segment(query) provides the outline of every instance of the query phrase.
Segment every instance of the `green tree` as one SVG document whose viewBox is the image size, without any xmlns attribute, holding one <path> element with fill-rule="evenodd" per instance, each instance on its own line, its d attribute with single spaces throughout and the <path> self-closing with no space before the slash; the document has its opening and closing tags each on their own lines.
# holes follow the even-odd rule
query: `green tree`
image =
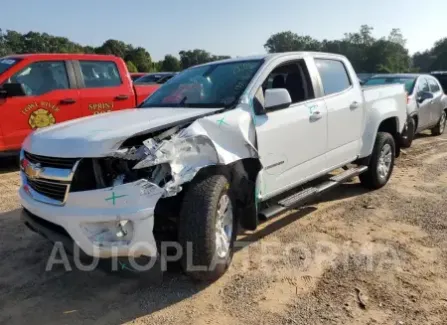
<svg viewBox="0 0 447 325">
<path fill-rule="evenodd" d="M 211 57 L 211 61 L 215 61 L 222 60 L 230 59 L 231 57 L 232 56 L 220 55 L 212 55 Z"/>
<path fill-rule="evenodd" d="M 0 57 L 6 56 L 7 55 L 12 54 L 12 51 L 7 44 L 6 40 L 6 36 L 4 32 L 0 29 Z"/>
<path fill-rule="evenodd" d="M 388 37 L 388 41 L 398 44 L 403 47 L 407 46 L 406 45 L 406 40 L 403 36 L 401 30 L 397 28 L 393 28 L 390 33 Z"/>
<path fill-rule="evenodd" d="M 367 57 L 367 70 L 369 71 L 386 73 L 409 72 L 411 62 L 408 50 L 399 43 L 393 42 L 385 39 L 381 39 L 376 41 L 368 48 L 366 53 Z"/>
<path fill-rule="evenodd" d="M 126 65 L 129 72 L 132 73 L 138 72 L 138 69 L 137 68 L 132 61 L 126 61 Z"/>
<path fill-rule="evenodd" d="M 126 58 L 125 57 L 129 50 L 131 50 L 131 46 L 121 41 L 110 39 L 104 42 L 101 46 L 95 49 L 95 52 L 99 54 L 114 55 L 122 58 Z"/>
<path fill-rule="evenodd" d="M 182 70 L 181 69 L 181 64 L 179 59 L 172 55 L 166 55 L 163 61 L 161 61 L 161 70 L 164 71 L 170 71 L 174 72 Z"/>
<path fill-rule="evenodd" d="M 443 38 L 443 39 L 437 41 L 431 51 L 431 53 L 434 58 L 434 60 L 430 67 L 431 72 L 432 71 L 437 70 L 447 70 L 447 38 Z"/>
<path fill-rule="evenodd" d="M 183 69 L 200 64 L 206 63 L 211 61 L 211 54 L 208 52 L 204 50 L 198 49 L 193 49 L 195 50 L 181 51 L 179 53 L 180 59 L 182 66 Z"/>
<path fill-rule="evenodd" d="M 227 59 L 231 57 L 229 56 L 217 55 L 213 55 L 205 50 L 199 49 L 193 49 L 195 50 L 181 51 L 179 52 L 181 67 L 184 69 L 200 64 L 206 63 L 218 60 Z"/>
<path fill-rule="evenodd" d="M 444 38 L 437 41 L 432 48 L 427 50 L 423 52 L 418 52 L 413 55 L 412 60 L 414 68 L 422 72 L 428 72 L 436 70 L 447 70 L 447 38 Z"/>
<path fill-rule="evenodd" d="M 285 31 L 273 35 L 268 39 L 264 46 L 268 53 L 275 53 L 291 51 L 319 51 L 321 48 L 321 43 L 317 40 L 309 36 L 300 36 L 290 31 Z"/>
<path fill-rule="evenodd" d="M 27 53 L 27 49 L 26 49 L 23 36 L 19 33 L 14 31 L 9 30 L 8 29 L 4 35 L 4 42 L 7 48 L 13 53 L 19 54 L 26 53 Z"/>
<path fill-rule="evenodd" d="M 83 50 L 82 52 L 88 54 L 94 54 L 95 52 L 95 47 L 91 46 L 85 46 L 84 45 Z"/>
<path fill-rule="evenodd" d="M 141 47 L 133 48 L 131 46 L 127 45 L 128 49 L 125 55 L 125 60 L 128 61 L 132 61 L 140 72 L 150 72 L 151 70 L 152 62 L 150 54 L 145 49 Z"/>
</svg>

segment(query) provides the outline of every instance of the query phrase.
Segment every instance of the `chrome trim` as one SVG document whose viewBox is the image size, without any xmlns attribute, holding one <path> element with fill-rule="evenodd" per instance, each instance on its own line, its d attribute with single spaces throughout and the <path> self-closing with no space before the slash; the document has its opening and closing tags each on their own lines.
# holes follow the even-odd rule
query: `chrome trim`
<svg viewBox="0 0 447 325">
<path fill-rule="evenodd" d="M 63 169 L 48 167 L 43 167 L 40 172 L 37 178 L 34 178 L 38 180 L 42 179 L 60 181 L 64 182 L 68 182 L 72 181 L 74 174 L 73 169 Z"/>
<path fill-rule="evenodd" d="M 46 196 L 34 190 L 28 182 L 26 175 L 22 172 L 21 171 L 22 187 L 23 188 L 24 188 L 26 184 L 28 190 L 23 189 L 25 193 L 27 194 L 33 199 L 40 202 L 56 206 L 61 206 L 65 204 L 66 203 L 67 195 L 69 191 L 70 185 L 68 184 L 63 184 L 66 185 L 66 189 L 63 201 L 56 200 L 52 198 Z M 43 182 L 41 181 L 39 180 L 39 182 Z M 50 183 L 52 182 L 48 182 L 46 183 Z"/>
<path fill-rule="evenodd" d="M 65 194 L 62 201 L 56 200 L 41 193 L 40 193 L 32 188 L 28 181 L 28 177 L 23 168 L 22 163 L 23 159 L 26 159 L 23 148 L 20 153 L 20 165 L 22 184 L 22 188 L 26 185 L 28 189 L 27 194 L 37 201 L 48 204 L 54 205 L 61 206 L 65 204 L 71 187 L 71 181 L 73 180 L 74 174 L 77 169 L 81 159 L 79 159 L 76 161 L 71 169 L 58 168 L 50 167 L 43 167 L 39 172 L 37 176 L 33 178 L 30 178 L 30 181 L 51 184 L 58 185 L 62 185 L 66 186 Z M 34 166 L 37 164 L 33 164 Z"/>
</svg>

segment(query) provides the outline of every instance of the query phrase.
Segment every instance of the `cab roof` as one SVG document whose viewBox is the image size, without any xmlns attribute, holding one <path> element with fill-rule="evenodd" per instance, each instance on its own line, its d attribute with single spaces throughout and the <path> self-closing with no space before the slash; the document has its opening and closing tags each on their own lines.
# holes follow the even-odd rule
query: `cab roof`
<svg viewBox="0 0 447 325">
<path fill-rule="evenodd" d="M 307 57 L 317 57 L 321 56 L 329 58 L 340 59 L 346 59 L 346 57 L 341 55 L 331 53 L 319 52 L 310 52 L 300 51 L 298 52 L 287 52 L 277 53 L 258 55 L 239 57 L 221 60 L 215 61 L 210 62 L 195 66 L 203 66 L 224 63 L 229 63 L 245 61 L 256 60 L 263 60 L 268 61 L 283 57 L 292 56 L 290 55 L 296 56 L 300 56 L 304 58 Z"/>
<path fill-rule="evenodd" d="M 89 59 L 94 60 L 109 59 L 119 59 L 118 57 L 111 55 L 93 54 L 71 53 L 30 53 L 26 54 L 19 54 L 9 55 L 4 58 L 16 58 L 25 59 L 29 58 L 38 59 L 60 59 L 58 60 L 81 59 L 87 60 Z"/>
</svg>

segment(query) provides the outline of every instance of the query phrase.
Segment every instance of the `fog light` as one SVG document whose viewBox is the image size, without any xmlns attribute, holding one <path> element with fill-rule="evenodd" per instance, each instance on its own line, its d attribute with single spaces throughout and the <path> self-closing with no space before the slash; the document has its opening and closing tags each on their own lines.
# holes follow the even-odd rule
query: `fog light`
<svg viewBox="0 0 447 325">
<path fill-rule="evenodd" d="M 90 223 L 84 223 L 80 225 L 82 229 L 92 243 L 99 246 L 112 246 L 127 245 L 131 242 L 133 235 L 133 223 L 128 220 L 121 220 L 121 221 Z"/>
</svg>

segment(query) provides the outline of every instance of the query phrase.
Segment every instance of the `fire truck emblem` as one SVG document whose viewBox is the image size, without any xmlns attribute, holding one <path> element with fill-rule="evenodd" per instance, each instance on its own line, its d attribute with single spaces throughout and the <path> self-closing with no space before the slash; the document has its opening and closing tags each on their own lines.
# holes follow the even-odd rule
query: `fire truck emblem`
<svg viewBox="0 0 447 325">
<path fill-rule="evenodd" d="M 45 109 L 41 108 L 34 111 L 30 114 L 29 121 L 28 121 L 30 126 L 34 129 L 46 127 L 55 124 L 55 119 L 52 113 Z"/>
</svg>

